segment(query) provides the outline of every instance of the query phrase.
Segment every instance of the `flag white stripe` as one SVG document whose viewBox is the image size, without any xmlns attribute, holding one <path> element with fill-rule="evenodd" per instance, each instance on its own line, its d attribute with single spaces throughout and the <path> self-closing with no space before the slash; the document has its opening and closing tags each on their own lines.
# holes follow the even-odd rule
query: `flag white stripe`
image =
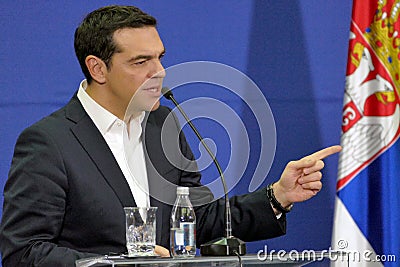
<svg viewBox="0 0 400 267">
<path fill-rule="evenodd" d="M 332 250 L 341 250 L 349 252 L 349 266 L 383 267 L 383 264 L 379 262 L 374 262 L 377 256 L 374 250 L 357 225 L 341 200 L 338 196 L 336 196 L 335 203 L 335 218 L 333 230 L 332 245 Z M 340 261 L 333 261 L 331 264 L 332 267 L 346 266 Z"/>
</svg>

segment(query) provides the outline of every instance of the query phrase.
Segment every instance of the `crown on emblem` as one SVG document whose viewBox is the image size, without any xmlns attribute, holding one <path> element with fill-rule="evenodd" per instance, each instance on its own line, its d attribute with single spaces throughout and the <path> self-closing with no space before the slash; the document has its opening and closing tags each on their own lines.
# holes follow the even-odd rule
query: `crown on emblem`
<svg viewBox="0 0 400 267">
<path fill-rule="evenodd" d="M 395 27 L 396 23 L 399 23 L 400 5 L 400 0 L 394 1 L 391 7 L 387 4 L 387 0 L 378 0 L 378 5 L 373 21 L 364 34 L 364 36 L 382 62 L 391 74 L 396 88 L 400 88 L 400 64 L 398 63 L 400 60 L 400 38 L 398 30 Z M 389 14 L 384 10 L 390 10 Z"/>
</svg>

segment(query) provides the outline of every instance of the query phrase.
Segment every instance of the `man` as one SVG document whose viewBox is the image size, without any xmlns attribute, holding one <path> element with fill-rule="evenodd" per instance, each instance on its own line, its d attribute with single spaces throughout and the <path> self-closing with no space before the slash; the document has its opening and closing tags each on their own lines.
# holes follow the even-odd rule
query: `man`
<svg viewBox="0 0 400 267">
<path fill-rule="evenodd" d="M 190 186 L 193 190 L 196 204 L 197 232 L 197 243 L 201 244 L 223 235 L 224 223 L 223 201 L 211 201 L 213 197 L 209 190 L 201 186 L 193 155 L 174 116 L 169 116 L 170 110 L 159 105 L 160 92 L 165 74 L 161 61 L 165 49 L 156 29 L 156 19 L 131 6 L 109 6 L 94 11 L 87 16 L 75 32 L 75 51 L 86 80 L 82 81 L 78 91 L 66 106 L 23 131 L 17 141 L 8 180 L 4 190 L 4 206 L 0 232 L 0 246 L 3 266 L 73 266 L 76 259 L 102 254 L 125 252 L 125 218 L 123 206 L 157 206 L 157 250 L 161 255 L 165 253 L 162 247 L 169 248 L 169 218 L 171 210 L 170 200 L 176 195 L 167 185 Z M 251 194 L 231 198 L 234 235 L 246 241 L 265 239 L 284 234 L 286 225 L 285 215 L 293 203 L 309 199 L 321 189 L 321 170 L 323 166 L 322 158 L 339 151 L 340 147 L 334 146 L 288 164 L 281 177 L 268 191 L 264 188 Z M 164 130 L 167 139 L 178 140 L 179 147 L 168 146 L 168 155 L 164 152 L 165 140 L 161 138 Z"/>
</svg>

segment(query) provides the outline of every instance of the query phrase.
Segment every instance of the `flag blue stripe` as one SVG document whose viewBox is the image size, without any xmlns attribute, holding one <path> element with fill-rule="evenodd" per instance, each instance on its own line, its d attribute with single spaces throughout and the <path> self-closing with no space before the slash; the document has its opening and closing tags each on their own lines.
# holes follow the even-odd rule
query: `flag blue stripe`
<svg viewBox="0 0 400 267">
<path fill-rule="evenodd" d="M 400 261 L 400 139 L 361 172 L 344 188 L 337 193 L 353 218 L 378 255 L 396 255 L 397 261 Z"/>
</svg>

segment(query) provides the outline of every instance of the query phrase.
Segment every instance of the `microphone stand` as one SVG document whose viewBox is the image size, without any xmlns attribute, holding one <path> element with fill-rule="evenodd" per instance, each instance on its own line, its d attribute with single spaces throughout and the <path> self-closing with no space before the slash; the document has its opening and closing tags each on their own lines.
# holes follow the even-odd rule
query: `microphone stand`
<svg viewBox="0 0 400 267">
<path fill-rule="evenodd" d="M 231 212 L 230 205 L 226 183 L 223 172 L 216 158 L 198 131 L 179 104 L 175 99 L 171 91 L 167 87 L 163 87 L 162 92 L 165 98 L 172 101 L 182 115 L 193 131 L 212 159 L 217 169 L 220 176 L 224 191 L 225 199 L 225 236 L 200 245 L 200 251 L 201 255 L 206 256 L 221 256 L 246 255 L 246 244 L 241 239 L 237 238 L 232 235 L 232 231 Z"/>
</svg>

